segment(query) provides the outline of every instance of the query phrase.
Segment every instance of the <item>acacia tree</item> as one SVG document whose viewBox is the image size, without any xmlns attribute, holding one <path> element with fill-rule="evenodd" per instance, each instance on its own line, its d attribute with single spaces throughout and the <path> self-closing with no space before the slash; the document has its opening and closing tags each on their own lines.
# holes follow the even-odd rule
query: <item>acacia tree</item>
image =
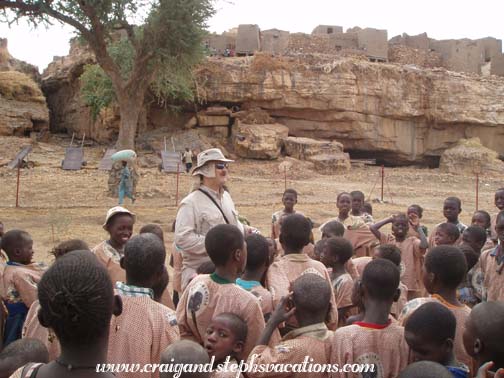
<svg viewBox="0 0 504 378">
<path fill-rule="evenodd" d="M 212 0 L 0 0 L 0 9 L 4 10 L 3 16 L 9 23 L 24 18 L 34 25 L 49 24 L 54 20 L 73 26 L 80 37 L 84 39 L 94 53 L 98 64 L 106 75 L 110 78 L 120 112 L 120 127 L 117 145 L 119 149 L 134 148 L 138 121 L 144 102 L 146 93 L 152 82 L 157 83 L 154 87 L 160 96 L 165 88 L 170 89 L 170 81 L 176 80 L 176 76 L 189 73 L 201 56 L 201 47 L 207 20 L 214 12 Z M 119 29 L 124 31 L 131 50 L 131 63 L 128 70 L 124 70 L 108 48 Z"/>
</svg>

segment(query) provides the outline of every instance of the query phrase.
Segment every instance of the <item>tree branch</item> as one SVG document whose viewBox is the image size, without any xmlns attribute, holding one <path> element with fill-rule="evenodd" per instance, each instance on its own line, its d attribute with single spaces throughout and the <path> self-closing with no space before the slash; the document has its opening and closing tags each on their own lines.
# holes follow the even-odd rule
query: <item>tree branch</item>
<svg viewBox="0 0 504 378">
<path fill-rule="evenodd" d="M 87 39 L 87 37 L 90 33 L 88 29 L 81 23 L 74 19 L 68 16 L 61 13 L 50 7 L 51 1 L 46 1 L 45 4 L 41 3 L 33 4 L 28 4 L 24 2 L 16 0 L 12 1 L 6 0 L 0 0 L 0 9 L 16 9 L 20 11 L 24 14 L 30 14 L 41 17 L 45 14 L 54 18 L 64 23 L 68 24 L 76 29 Z"/>
</svg>

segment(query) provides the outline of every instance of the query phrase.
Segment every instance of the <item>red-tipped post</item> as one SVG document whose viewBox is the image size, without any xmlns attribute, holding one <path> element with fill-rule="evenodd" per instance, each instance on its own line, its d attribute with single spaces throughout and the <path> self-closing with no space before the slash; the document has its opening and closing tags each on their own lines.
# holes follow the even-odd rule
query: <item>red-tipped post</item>
<svg viewBox="0 0 504 378">
<path fill-rule="evenodd" d="M 381 200 L 383 203 L 384 199 L 384 165 L 382 165 L 381 168 Z"/>
<path fill-rule="evenodd" d="M 179 183 L 180 169 L 180 165 L 178 162 L 177 167 L 176 185 L 176 195 L 175 204 L 176 208 L 178 206 L 179 190 Z"/>
<path fill-rule="evenodd" d="M 20 160 L 17 166 L 17 180 L 16 197 L 16 208 L 20 207 L 19 206 L 19 200 L 20 182 L 20 174 L 21 160 Z"/>
<path fill-rule="evenodd" d="M 475 211 L 478 211 L 479 209 L 479 175 L 480 174 L 476 173 L 476 197 L 475 204 L 476 202 L 476 207 Z"/>
<path fill-rule="evenodd" d="M 284 188 L 286 191 L 287 187 L 287 168 L 288 167 L 284 166 Z"/>
</svg>

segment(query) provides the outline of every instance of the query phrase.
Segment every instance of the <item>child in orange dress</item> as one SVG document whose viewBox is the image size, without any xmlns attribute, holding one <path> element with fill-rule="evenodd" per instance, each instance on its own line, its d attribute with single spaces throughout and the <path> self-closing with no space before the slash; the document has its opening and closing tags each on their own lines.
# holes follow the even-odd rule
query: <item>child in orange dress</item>
<svg viewBox="0 0 504 378">
<path fill-rule="evenodd" d="M 376 248 L 374 254 L 373 259 L 385 259 L 390 261 L 396 265 L 402 273 L 404 271 L 404 267 L 402 263 L 401 255 L 401 251 L 396 245 L 390 244 L 383 244 Z M 399 284 L 399 295 L 397 299 L 395 298 L 393 304 L 391 308 L 391 314 L 397 319 L 403 308 L 407 302 L 408 288 L 401 281 Z"/>
<path fill-rule="evenodd" d="M 350 193 L 352 200 L 352 209 L 351 214 L 354 216 L 359 216 L 363 219 L 366 224 L 370 224 L 374 223 L 372 215 L 366 212 L 363 207 L 364 206 L 365 198 L 364 194 L 360 191 L 353 191 Z"/>
<path fill-rule="evenodd" d="M 144 233 L 131 238 L 126 244 L 120 264 L 127 274 L 125 282 L 116 282 L 115 287 L 122 300 L 123 308 L 121 317 L 114 317 L 110 325 L 110 332 L 107 361 L 112 364 L 118 364 L 133 361 L 142 365 L 158 363 L 162 352 L 167 346 L 179 339 L 179 330 L 177 324 L 175 312 L 167 307 L 155 301 L 153 288 L 162 281 L 166 270 L 164 263 L 166 258 L 166 252 L 163 243 L 156 235 L 149 233 Z M 117 373 L 118 378 L 127 377 L 137 378 L 149 376 L 153 378 L 159 377 L 159 371 L 147 375 L 141 372 L 131 373 Z"/>
<path fill-rule="evenodd" d="M 3 237 L 1 246 L 7 255 L 9 260 L 1 278 L 0 294 L 5 305 L 8 311 L 8 317 L 6 318 L 4 334 L 4 346 L 22 337 L 23 326 L 30 307 L 37 299 L 37 285 L 46 269 L 45 264 L 33 262 L 33 241 L 31 237 L 27 232 L 20 230 L 9 230 Z"/>
<path fill-rule="evenodd" d="M 110 320 L 113 315 L 119 316 L 121 312 L 121 301 L 114 294 L 111 280 L 106 270 L 89 251 L 73 251 L 57 259 L 51 267 L 42 277 L 38 286 L 40 309 L 38 316 L 41 324 L 52 329 L 59 340 L 62 347 L 61 355 L 57 359 L 46 364 L 29 364 L 14 373 L 14 377 L 29 378 L 33 377 L 42 378 L 66 378 L 70 376 L 92 378 L 114 378 L 113 374 L 109 372 L 97 372 L 97 365 L 106 364 Z"/>
<path fill-rule="evenodd" d="M 503 324 L 504 314 L 504 303 L 500 302 L 483 302 L 473 308 L 466 322 L 463 338 L 465 349 L 470 356 L 474 359 L 476 368 L 480 368 L 486 365 L 486 370 L 490 370 L 483 376 L 496 378 L 504 376 L 504 345 L 502 341 L 504 337 L 504 328 Z"/>
<path fill-rule="evenodd" d="M 175 304 L 174 306 L 173 300 L 169 293 L 168 288 L 168 273 L 166 272 L 159 284 L 159 285 L 152 289 L 155 291 L 155 300 L 158 302 L 163 304 L 171 309 L 175 309 Z M 155 224 L 146 224 L 140 229 L 139 234 L 151 233 L 155 235 L 162 241 L 164 246 L 164 233 L 162 229 L 159 225 Z M 157 291 L 162 290 L 159 292 Z"/>
<path fill-rule="evenodd" d="M 431 246 L 452 245 L 456 245 L 460 241 L 461 235 L 459 230 L 457 226 L 452 223 L 447 222 L 443 223 L 437 225 L 433 233 L 434 244 Z"/>
<path fill-rule="evenodd" d="M 420 205 L 413 204 L 408 207 L 407 211 L 407 215 L 410 220 L 410 226 L 408 232 L 408 236 L 414 236 L 420 239 L 420 234 L 416 230 L 416 226 L 417 224 L 421 227 L 423 232 L 426 237 L 428 236 L 428 230 L 426 226 L 419 224 L 423 216 L 423 209 Z"/>
<path fill-rule="evenodd" d="M 135 222 L 135 215 L 125 208 L 117 206 L 108 210 L 103 228 L 109 233 L 109 239 L 102 242 L 93 248 L 92 251 L 100 262 L 107 268 L 113 283 L 125 281 L 125 271 L 120 267 L 119 262 L 124 252 L 124 248 L 127 242 L 131 237 L 133 233 L 133 226 Z"/>
<path fill-rule="evenodd" d="M 333 332 L 328 329 L 325 323 L 326 316 L 328 312 L 330 299 L 333 294 L 330 285 L 326 280 L 315 274 L 308 273 L 301 276 L 293 282 L 292 291 L 288 296 L 282 298 L 269 320 L 255 347 L 250 354 L 247 363 L 250 364 L 268 366 L 274 365 L 301 364 L 306 360 L 314 364 L 328 364 L 328 358 L 325 352 Z M 304 377 L 317 378 L 327 377 L 329 373 L 301 372 L 269 372 L 253 371 L 246 374 L 250 378 L 266 378 L 285 377 L 300 378 Z M 294 315 L 300 327 L 287 333 L 278 344 L 268 347 L 272 335 L 281 323 L 287 320 Z"/>
<path fill-rule="evenodd" d="M 491 232 L 491 239 L 495 242 L 497 242 L 498 238 L 495 229 L 496 224 L 496 220 L 498 213 L 504 210 L 504 188 L 500 188 L 496 190 L 494 198 L 494 203 L 496 207 L 498 210 L 498 212 L 494 214 L 491 218 L 491 224 L 490 228 Z"/>
<path fill-rule="evenodd" d="M 472 361 L 470 357 L 466 352 L 463 346 L 462 336 L 464 332 L 465 323 L 471 309 L 459 301 L 457 297 L 457 288 L 463 280 L 467 271 L 467 265 L 466 258 L 458 247 L 450 246 L 438 246 L 429 251 L 425 259 L 423 270 L 423 279 L 426 290 L 431 296 L 427 298 L 419 298 L 409 301 L 405 306 L 399 318 L 399 324 L 405 324 L 409 316 L 420 306 L 425 303 L 434 301 L 442 304 L 452 312 L 457 320 L 456 332 L 454 342 L 454 349 L 455 355 L 458 361 L 463 363 L 470 368 L 472 367 Z"/>
<path fill-rule="evenodd" d="M 213 362 L 213 371 L 210 378 L 243 378 L 242 374 L 237 375 L 237 372 L 232 370 L 238 368 L 237 360 L 238 356 L 242 354 L 248 331 L 246 322 L 235 314 L 231 313 L 220 313 L 213 318 L 208 327 L 204 339 L 204 346 Z"/>
<path fill-rule="evenodd" d="M 295 214 L 302 214 L 296 211 L 294 207 L 297 203 L 298 197 L 298 193 L 293 189 L 286 189 L 282 197 L 282 202 L 285 208 L 276 212 L 272 215 L 272 223 L 271 238 L 276 240 L 279 236 L 280 232 L 280 219 L 284 216 Z"/>
<path fill-rule="evenodd" d="M 389 318 L 391 307 L 397 292 L 400 280 L 400 273 L 398 268 L 391 262 L 384 259 L 377 259 L 372 261 L 365 267 L 359 288 L 360 295 L 366 310 L 363 319 L 351 325 L 340 328 L 333 335 L 328 352 L 330 359 L 330 363 L 342 366 L 346 364 L 372 364 L 375 370 L 374 375 L 379 377 L 388 378 L 398 377 L 400 371 L 406 367 L 409 361 L 409 349 L 404 338 L 404 329 Z M 360 377 L 360 373 L 342 372 L 331 373 L 331 377 Z"/>
<path fill-rule="evenodd" d="M 479 262 L 481 269 L 481 276 L 479 280 L 483 285 L 483 292 L 482 296 L 484 301 L 504 301 L 504 252 L 502 247 L 504 244 L 504 210 L 497 215 L 495 228 L 499 242 L 499 243 L 494 249 L 488 250 L 481 254 Z"/>
<path fill-rule="evenodd" d="M 320 262 L 314 260 L 302 252 L 303 248 L 308 244 L 311 230 L 311 226 L 308 220 L 303 215 L 295 214 L 284 218 L 281 229 L 280 236 L 280 242 L 286 254 L 268 268 L 267 275 L 267 287 L 272 294 L 275 305 L 278 304 L 281 298 L 288 295 L 292 283 L 300 276 L 307 273 L 314 273 L 325 279 L 331 286 L 331 280 L 328 272 L 325 266 Z M 336 329 L 338 322 L 338 314 L 334 294 L 331 300 L 331 305 L 330 314 L 328 320 L 328 327 L 331 329 Z M 288 327 L 296 328 L 295 319 L 287 323 Z"/>
<path fill-rule="evenodd" d="M 446 223 L 452 224 L 456 226 L 459 232 L 460 236 L 467 227 L 461 221 L 460 223 L 459 216 L 462 211 L 461 202 L 460 198 L 454 197 L 449 197 L 445 199 L 443 207 L 443 214 L 446 219 Z M 429 248 L 432 248 L 437 245 L 435 238 L 436 236 L 436 230 L 439 225 L 439 223 L 433 230 L 429 238 Z"/>
<path fill-rule="evenodd" d="M 327 268 L 332 269 L 330 273 L 338 310 L 339 326 L 344 325 L 349 314 L 354 305 L 352 301 L 352 293 L 354 281 L 345 269 L 345 265 L 351 257 L 353 253 L 353 248 L 348 240 L 341 238 L 332 238 L 326 239 L 324 248 L 321 256 L 321 260 Z"/>
<path fill-rule="evenodd" d="M 445 366 L 452 373 L 454 378 L 468 378 L 470 372 L 469 367 L 457 361 L 453 350 L 456 328 L 456 318 L 450 310 L 441 304 L 436 302 L 430 302 L 422 305 L 409 317 L 405 325 L 405 338 L 412 352 L 414 361 L 431 361 L 439 363 Z"/>
<path fill-rule="evenodd" d="M 262 236 L 258 234 L 253 234 L 246 237 L 247 251 L 247 261 L 245 271 L 240 278 L 236 279 L 236 284 L 246 290 L 253 294 L 259 299 L 265 320 L 266 322 L 273 310 L 273 299 L 271 293 L 260 283 L 264 281 L 266 273 L 272 261 L 271 259 L 269 247 L 267 240 Z"/>
<path fill-rule="evenodd" d="M 491 218 L 489 213 L 483 210 L 477 210 L 473 215 L 471 222 L 471 226 L 480 226 L 486 231 L 487 239 L 484 246 L 483 245 L 482 251 L 494 248 L 496 244 L 495 231 L 492 233 L 491 228 L 492 230 L 492 225 Z"/>
<path fill-rule="evenodd" d="M 423 290 L 421 270 L 424 255 L 428 246 L 428 242 L 417 220 L 414 224 L 416 228 L 416 232 L 420 235 L 420 239 L 413 236 L 408 237 L 409 226 L 412 219 L 407 217 L 406 214 L 398 214 L 375 224 L 370 227 L 371 232 L 379 239 L 381 244 L 394 244 L 401 250 L 401 259 L 404 269 L 401 279 L 401 281 L 408 289 L 408 300 L 420 296 Z M 380 227 L 392 222 L 392 235 L 383 234 L 379 231 Z"/>
<path fill-rule="evenodd" d="M 247 249 L 242 232 L 235 225 L 221 224 L 210 229 L 205 238 L 205 248 L 210 258 L 215 265 L 215 272 L 209 275 L 199 275 L 193 279 L 182 294 L 177 310 L 177 318 L 182 338 L 189 339 L 202 344 L 208 326 L 215 315 L 224 312 L 231 312 L 243 319 L 247 324 L 249 335 L 239 358 L 245 358 L 251 351 L 264 327 L 264 317 L 257 297 L 238 286 L 235 282 L 245 269 L 247 256 Z"/>
<path fill-rule="evenodd" d="M 25 338 L 32 338 L 40 340 L 46 347 L 49 353 L 49 360 L 51 361 L 57 358 L 61 352 L 61 348 L 58 340 L 52 330 L 41 325 L 38 318 L 38 313 L 40 309 L 40 304 L 37 298 L 30 308 L 24 325 L 22 337 Z M 65 241 L 56 246 L 51 252 L 55 259 L 58 259 L 70 252 L 78 250 L 85 251 L 90 251 L 90 249 L 84 241 L 77 239 L 73 239 L 71 240 Z"/>
<path fill-rule="evenodd" d="M 340 237 L 344 237 L 345 233 L 352 232 L 354 231 L 349 231 L 345 230 L 345 226 L 340 222 L 336 220 L 334 220 L 325 223 L 320 229 L 321 233 L 322 240 L 329 238 Z M 347 271 L 353 279 L 360 277 L 353 263 L 353 259 L 349 259 L 346 264 L 345 267 Z M 314 252 L 315 256 L 314 258 L 320 261 L 319 257 L 321 253 L 317 254 Z"/>
</svg>

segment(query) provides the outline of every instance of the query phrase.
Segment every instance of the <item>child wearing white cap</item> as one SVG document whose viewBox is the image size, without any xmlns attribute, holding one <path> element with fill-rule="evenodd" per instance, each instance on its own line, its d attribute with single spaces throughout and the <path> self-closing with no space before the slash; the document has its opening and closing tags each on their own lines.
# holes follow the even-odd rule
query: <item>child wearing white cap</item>
<svg viewBox="0 0 504 378">
<path fill-rule="evenodd" d="M 125 271 L 119 266 L 120 259 L 123 255 L 124 247 L 127 242 L 131 237 L 133 232 L 133 226 L 135 222 L 135 214 L 120 206 L 116 206 L 108 210 L 103 228 L 109 233 L 109 239 L 102 242 L 93 248 L 92 252 L 96 255 L 97 259 L 106 267 L 113 283 L 125 281 Z"/>
</svg>

